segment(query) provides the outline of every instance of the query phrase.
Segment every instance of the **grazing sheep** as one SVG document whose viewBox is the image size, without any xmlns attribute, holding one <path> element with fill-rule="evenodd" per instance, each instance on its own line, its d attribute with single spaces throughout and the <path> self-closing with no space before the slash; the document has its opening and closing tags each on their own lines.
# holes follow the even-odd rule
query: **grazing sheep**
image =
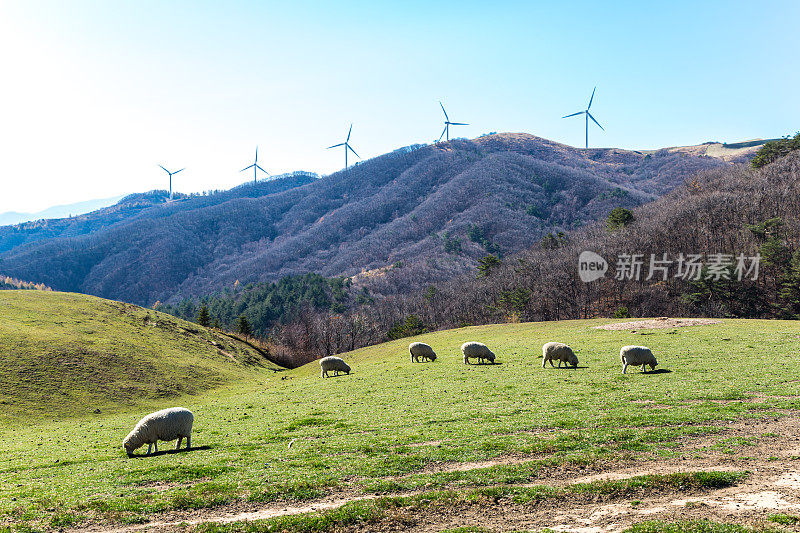
<svg viewBox="0 0 800 533">
<path fill-rule="evenodd" d="M 488 360 L 493 364 L 495 360 L 495 355 L 485 344 L 473 341 L 464 343 L 461 347 L 461 349 L 463 356 L 463 360 L 465 364 L 470 364 L 468 359 L 477 358 L 481 362 Z"/>
<path fill-rule="evenodd" d="M 176 450 L 180 449 L 181 440 L 186 437 L 186 450 L 191 448 L 191 432 L 194 418 L 192 412 L 184 408 L 175 407 L 162 410 L 149 414 L 140 420 L 134 428 L 123 441 L 123 446 L 129 457 L 133 457 L 133 451 L 148 443 L 147 455 L 150 455 L 153 445 L 157 453 L 157 441 L 171 441 L 177 439 Z"/>
<path fill-rule="evenodd" d="M 657 361 L 652 352 L 649 348 L 641 346 L 623 346 L 620 351 L 620 355 L 623 366 L 623 373 L 626 373 L 627 367 L 630 366 L 642 366 L 642 372 L 646 372 L 645 366 L 649 365 L 653 371 L 657 365 Z"/>
<path fill-rule="evenodd" d="M 566 365 L 570 365 L 574 368 L 577 368 L 578 363 L 578 359 L 571 348 L 565 344 L 557 342 L 547 342 L 542 348 L 543 355 L 542 368 L 545 368 L 545 364 L 548 360 L 551 364 L 551 368 L 555 366 L 553 362 L 555 360 L 560 361 L 558 366 L 560 369 L 562 362 Z"/>
<path fill-rule="evenodd" d="M 431 346 L 427 344 L 419 342 L 414 342 L 409 345 L 409 350 L 412 362 L 417 362 L 429 360 L 430 361 L 435 361 L 437 357 Z"/>
<path fill-rule="evenodd" d="M 338 376 L 339 372 L 349 373 L 351 369 L 349 365 L 347 365 L 343 359 L 335 356 L 328 356 L 323 358 L 319 362 L 322 371 L 321 374 L 323 378 L 328 377 L 328 372 L 334 372 L 334 376 Z"/>
</svg>

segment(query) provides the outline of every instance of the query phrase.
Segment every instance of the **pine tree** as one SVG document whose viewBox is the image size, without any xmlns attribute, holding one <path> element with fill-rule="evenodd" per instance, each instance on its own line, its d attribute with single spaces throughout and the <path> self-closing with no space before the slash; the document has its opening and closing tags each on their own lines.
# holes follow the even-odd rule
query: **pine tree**
<svg viewBox="0 0 800 533">
<path fill-rule="evenodd" d="M 240 315 L 237 322 L 237 329 L 238 333 L 247 336 L 251 336 L 252 332 L 251 326 L 245 315 Z"/>
<path fill-rule="evenodd" d="M 205 327 L 209 327 L 211 323 L 211 318 L 208 309 L 207 305 L 201 305 L 198 314 L 197 319 L 197 323 Z"/>
<path fill-rule="evenodd" d="M 800 250 L 797 250 L 792 256 L 789 268 L 782 284 L 780 296 L 783 301 L 782 309 L 790 319 L 800 317 Z"/>
</svg>

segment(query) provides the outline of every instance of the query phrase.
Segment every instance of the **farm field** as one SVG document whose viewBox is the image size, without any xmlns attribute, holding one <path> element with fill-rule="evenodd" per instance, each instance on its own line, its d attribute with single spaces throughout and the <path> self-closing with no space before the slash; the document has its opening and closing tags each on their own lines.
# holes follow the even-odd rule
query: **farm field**
<svg viewBox="0 0 800 533">
<path fill-rule="evenodd" d="M 609 319 L 477 326 L 427 334 L 344 353 L 352 374 L 321 380 L 316 362 L 295 370 L 280 370 L 247 353 L 246 345 L 217 348 L 214 332 L 150 311 L 86 296 L 8 291 L 0 294 L 0 363 L 3 373 L 0 437 L 0 526 L 9 530 L 388 531 L 538 531 L 546 528 L 571 531 L 666 530 L 745 531 L 713 524 L 740 524 L 754 530 L 796 527 L 800 513 L 800 328 L 792 321 L 731 320 L 689 327 L 596 329 Z M 194 411 L 193 451 L 174 453 L 166 442 L 157 456 L 126 458 L 120 442 L 140 417 L 151 410 L 180 405 Z M 121 385 L 100 393 L 90 379 L 97 372 L 130 372 L 128 365 L 109 366 L 108 354 L 120 352 L 135 361 L 138 347 L 161 386 L 133 391 Z M 629 343 L 650 346 L 660 362 L 656 372 L 622 374 L 618 348 Z M 39 373 L 25 387 L 13 385 L 11 378 L 65 344 L 84 356 Z M 541 368 L 541 344 L 552 340 L 570 343 L 581 361 L 577 369 Z M 463 365 L 458 347 L 466 340 L 483 341 L 495 351 L 499 365 Z M 430 343 L 440 357 L 433 363 L 410 363 L 406 345 L 415 340 Z M 209 386 L 187 374 L 203 367 L 214 378 Z M 145 315 L 153 322 L 172 320 L 174 328 L 142 326 Z M 82 381 L 66 379 L 79 368 Z M 54 315 L 64 331 L 54 334 Z"/>
</svg>

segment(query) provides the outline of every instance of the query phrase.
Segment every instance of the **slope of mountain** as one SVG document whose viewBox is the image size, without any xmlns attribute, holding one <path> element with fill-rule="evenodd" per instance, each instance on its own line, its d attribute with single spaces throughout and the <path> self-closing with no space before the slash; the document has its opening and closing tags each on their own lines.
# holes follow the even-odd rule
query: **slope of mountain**
<svg viewBox="0 0 800 533">
<path fill-rule="evenodd" d="M 84 295 L 39 291 L 0 291 L 0 372 L 4 377 L 0 398 L 0 422 L 24 416 L 28 423 L 40 418 L 55 418 L 67 415 L 86 415 L 97 409 L 132 407 L 201 392 L 250 374 L 257 368 L 279 369 L 249 345 L 211 330 L 150 310 Z"/>
<path fill-rule="evenodd" d="M 766 143 L 777 139 L 755 139 L 752 140 L 734 143 L 707 142 L 699 145 L 673 147 L 662 149 L 672 153 L 683 153 L 695 156 L 705 156 L 717 158 L 728 162 L 743 163 L 750 161 L 755 153 Z M 649 154 L 657 152 L 657 150 L 642 150 L 642 153 Z"/>
<path fill-rule="evenodd" d="M 600 222 L 570 233 L 558 247 L 547 249 L 538 245 L 506 259 L 486 276 L 478 278 L 473 273 L 436 285 L 435 293 L 416 293 L 403 299 L 402 306 L 392 299 L 377 299 L 370 305 L 357 308 L 359 318 L 374 326 L 371 338 L 359 339 L 364 344 L 379 342 L 394 325 L 414 315 L 416 324 L 430 329 L 505 321 L 510 317 L 522 321 L 560 320 L 612 315 L 619 310 L 637 317 L 687 316 L 800 319 L 800 151 L 758 169 L 742 166 L 716 169 L 690 181 L 653 202 L 634 209 L 634 221 L 622 229 L 610 231 Z M 607 262 L 608 271 L 600 278 L 587 284 L 578 275 L 579 256 L 584 251 L 593 251 Z M 363 286 L 372 289 L 374 280 L 356 280 L 350 292 L 357 295 Z M 402 272 L 389 270 L 380 282 L 391 285 Z M 325 315 L 318 323 L 333 323 Z"/>
<path fill-rule="evenodd" d="M 282 276 L 313 271 L 327 276 L 348 275 L 401 262 L 410 267 L 405 282 L 409 287 L 451 277 L 470 268 L 488 251 L 511 253 L 532 246 L 548 232 L 569 229 L 606 215 L 612 207 L 639 205 L 666 193 L 694 173 L 727 164 L 716 158 L 664 151 L 651 154 L 615 149 L 576 149 L 527 134 L 502 134 L 401 149 L 301 186 L 281 180 L 269 182 L 286 190 L 249 198 L 216 195 L 182 201 L 179 207 L 151 208 L 88 234 L 68 237 L 68 233 L 16 247 L 0 254 L 0 271 L 10 276 L 42 282 L 58 290 L 78 291 L 142 304 L 207 293 L 236 283 L 273 280 Z"/>
<path fill-rule="evenodd" d="M 189 196 L 179 193 L 173 195 L 174 200 L 169 203 L 169 192 L 164 190 L 157 190 L 125 196 L 114 205 L 78 216 L 68 218 L 39 220 L 8 226 L 0 226 L 0 253 L 24 244 L 59 237 L 73 237 L 89 234 L 110 227 L 123 221 L 127 223 L 139 217 L 147 219 L 162 218 L 173 214 L 238 198 L 249 198 L 263 196 L 308 183 L 316 179 L 316 175 L 304 172 L 297 172 L 278 180 L 263 181 L 256 184 L 247 183 L 226 191 L 220 191 L 208 196 Z"/>
<path fill-rule="evenodd" d="M 28 213 L 10 212 L 0 213 L 0 226 L 5 225 L 17 224 L 34 220 L 60 218 L 82 215 L 114 204 L 123 198 L 123 196 L 117 196 L 109 198 L 84 201 L 70 204 L 55 206 L 46 209 L 35 213 Z"/>
</svg>

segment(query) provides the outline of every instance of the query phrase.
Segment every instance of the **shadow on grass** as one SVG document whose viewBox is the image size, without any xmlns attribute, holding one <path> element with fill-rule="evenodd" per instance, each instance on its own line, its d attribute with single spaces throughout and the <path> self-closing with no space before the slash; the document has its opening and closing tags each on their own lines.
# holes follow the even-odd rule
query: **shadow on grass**
<svg viewBox="0 0 800 533">
<path fill-rule="evenodd" d="M 179 450 L 172 449 L 155 452 L 148 455 L 145 453 L 139 454 L 135 454 L 128 457 L 131 459 L 143 459 L 166 455 L 178 454 L 183 453 L 189 453 L 198 451 L 211 450 L 213 446 L 205 445 L 203 446 L 193 447 L 187 450 L 186 448 L 182 448 Z"/>
<path fill-rule="evenodd" d="M 656 369 L 658 370 L 654 370 L 647 372 L 643 372 L 646 374 L 652 375 L 653 374 L 664 374 L 671 373 L 672 371 L 668 369 Z"/>
</svg>

